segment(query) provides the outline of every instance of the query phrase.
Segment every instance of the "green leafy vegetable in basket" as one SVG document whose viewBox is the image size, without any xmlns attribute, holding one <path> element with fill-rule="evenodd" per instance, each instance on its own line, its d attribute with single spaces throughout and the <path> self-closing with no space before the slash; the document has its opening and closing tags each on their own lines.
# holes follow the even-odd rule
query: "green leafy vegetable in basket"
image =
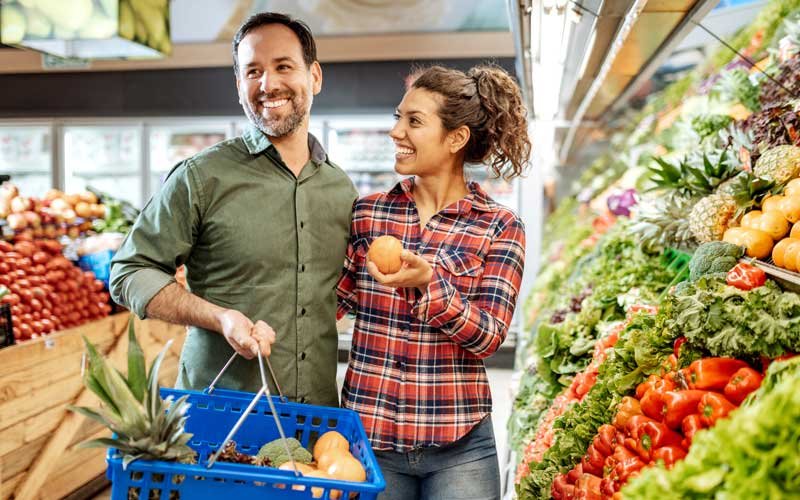
<svg viewBox="0 0 800 500">
<path fill-rule="evenodd" d="M 272 441 L 262 446 L 255 459 L 262 463 L 266 460 L 274 467 L 280 467 L 283 463 L 287 462 L 291 459 L 286 453 L 286 449 L 280 438 Z M 290 451 L 295 462 L 306 464 L 311 463 L 313 458 L 310 452 L 302 446 L 298 440 L 293 438 L 286 438 L 286 444 Z"/>
<path fill-rule="evenodd" d="M 104 406 L 98 409 L 70 406 L 69 409 L 100 422 L 117 434 L 115 438 L 101 438 L 82 443 L 83 447 L 112 447 L 123 453 L 123 469 L 136 459 L 172 461 L 187 463 L 194 462 L 195 452 L 187 445 L 193 434 L 185 433 L 185 423 L 189 406 L 187 394 L 174 402 L 171 396 L 164 400 L 159 395 L 158 376 L 159 370 L 169 344 L 159 354 L 146 375 L 144 354 L 136 338 L 132 318 L 128 330 L 128 373 L 127 378 L 109 364 L 84 336 L 89 362 L 84 378 L 84 385 L 99 397 Z"/>
</svg>

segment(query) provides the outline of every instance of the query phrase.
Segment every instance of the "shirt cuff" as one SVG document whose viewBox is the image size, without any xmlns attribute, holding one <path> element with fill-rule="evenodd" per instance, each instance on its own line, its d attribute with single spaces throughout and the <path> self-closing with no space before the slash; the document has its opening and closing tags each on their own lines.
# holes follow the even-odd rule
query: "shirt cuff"
<svg viewBox="0 0 800 500">
<path fill-rule="evenodd" d="M 176 282 L 175 277 L 156 269 L 145 268 L 138 270 L 127 277 L 123 284 L 122 296 L 125 297 L 128 306 L 140 319 L 146 319 L 146 308 L 149 303 L 156 294 L 165 287 L 172 283 Z"/>
<path fill-rule="evenodd" d="M 434 269 L 432 278 L 422 295 L 416 288 L 413 297 L 415 301 L 412 305 L 412 313 L 421 321 L 433 327 L 441 328 L 457 317 L 465 308 L 459 292 L 449 281 L 445 279 Z"/>
</svg>

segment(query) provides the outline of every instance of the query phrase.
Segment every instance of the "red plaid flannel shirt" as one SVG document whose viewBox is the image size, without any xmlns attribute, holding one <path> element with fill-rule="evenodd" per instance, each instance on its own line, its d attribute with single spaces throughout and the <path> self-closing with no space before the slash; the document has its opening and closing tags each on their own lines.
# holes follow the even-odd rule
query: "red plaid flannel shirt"
<svg viewBox="0 0 800 500">
<path fill-rule="evenodd" d="M 524 226 L 517 216 L 488 197 L 476 183 L 469 183 L 470 194 L 433 216 L 423 232 L 411 192 L 413 178 L 398 183 L 391 191 L 361 198 L 355 204 L 345 268 L 337 286 L 340 318 L 351 308 L 356 312 L 352 346 L 342 393 L 343 405 L 359 413 L 373 448 L 401 452 L 424 447 L 439 446 L 457 441 L 491 411 L 491 394 L 482 359 L 494 353 L 505 339 L 512 317 L 523 273 L 524 253 Z M 367 273 L 365 256 L 370 243 L 380 235 L 393 235 L 402 241 L 404 248 L 414 251 L 433 264 L 434 275 L 424 294 L 415 288 L 393 288 L 381 285 Z"/>
</svg>

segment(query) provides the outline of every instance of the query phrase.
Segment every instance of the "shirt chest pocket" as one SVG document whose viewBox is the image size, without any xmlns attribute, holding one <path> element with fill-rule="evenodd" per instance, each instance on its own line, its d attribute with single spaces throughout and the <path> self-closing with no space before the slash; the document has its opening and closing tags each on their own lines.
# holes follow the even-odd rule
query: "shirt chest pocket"
<svg viewBox="0 0 800 500">
<path fill-rule="evenodd" d="M 470 297 L 477 293 L 481 278 L 483 274 L 483 261 L 477 254 L 462 251 L 452 250 L 443 250 L 437 256 L 438 265 L 443 272 L 443 277 L 449 281 L 460 292 Z"/>
</svg>

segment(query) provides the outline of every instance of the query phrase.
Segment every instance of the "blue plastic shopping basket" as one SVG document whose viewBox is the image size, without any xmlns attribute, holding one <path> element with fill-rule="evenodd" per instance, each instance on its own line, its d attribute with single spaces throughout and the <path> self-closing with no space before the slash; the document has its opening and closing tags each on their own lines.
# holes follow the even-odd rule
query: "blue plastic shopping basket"
<svg viewBox="0 0 800 500">
<path fill-rule="evenodd" d="M 188 393 L 190 404 L 185 430 L 194 435 L 189 444 L 198 454 L 197 464 L 184 464 L 160 461 L 136 460 L 123 470 L 121 453 L 111 448 L 107 456 L 107 476 L 112 482 L 112 500 L 176 500 L 224 498 L 230 495 L 255 495 L 259 498 L 280 499 L 346 499 L 352 494 L 362 500 L 376 499 L 378 494 L 385 489 L 385 482 L 359 417 L 355 411 L 288 402 L 275 396 L 271 399 L 285 435 L 296 438 L 309 450 L 320 435 L 330 430 L 337 430 L 349 441 L 351 454 L 360 460 L 366 471 L 366 482 L 352 482 L 320 478 L 296 477 L 293 471 L 243 464 L 217 462 L 210 468 L 206 467 L 208 459 L 220 446 L 255 396 L 251 393 L 218 389 L 212 393 L 161 388 L 162 397 L 172 396 L 176 399 Z M 262 396 L 251 410 L 244 425 L 236 431 L 234 439 L 238 451 L 255 455 L 263 444 L 279 438 L 280 434 L 266 395 Z"/>
</svg>

